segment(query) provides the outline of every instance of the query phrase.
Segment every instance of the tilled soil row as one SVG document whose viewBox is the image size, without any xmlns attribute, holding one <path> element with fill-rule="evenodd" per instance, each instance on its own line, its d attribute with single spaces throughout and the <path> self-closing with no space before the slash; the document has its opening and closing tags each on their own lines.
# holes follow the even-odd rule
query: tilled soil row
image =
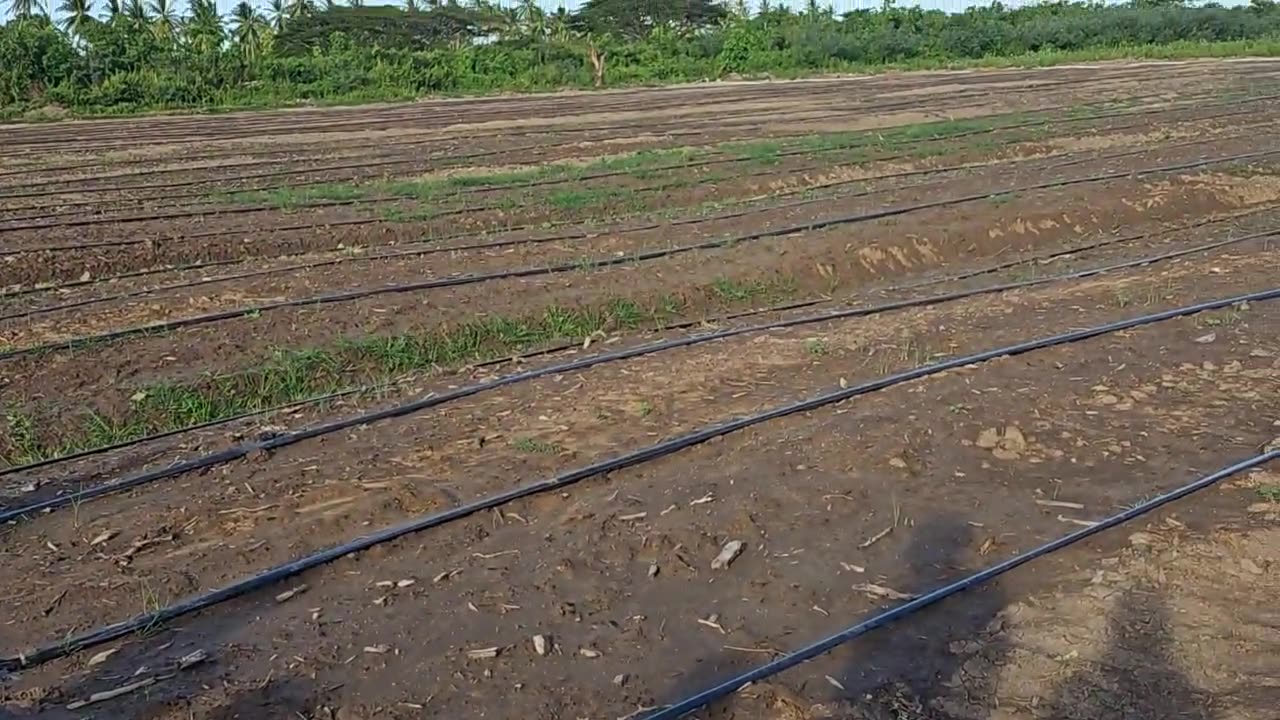
<svg viewBox="0 0 1280 720">
<path fill-rule="evenodd" d="M 137 336 L 106 345 L 82 347 L 5 361 L 7 379 L 25 377 L 30 407 L 45 404 L 45 398 L 61 397 L 60 404 L 109 408 L 141 386 L 161 382 L 188 381 L 205 371 L 227 372 L 247 367 L 271 347 L 320 348 L 344 339 L 428 331 L 474 318 L 477 306 L 496 316 L 521 317 L 545 307 L 597 307 L 621 296 L 643 308 L 668 297 L 684 297 L 683 313 L 696 317 L 713 297 L 706 289 L 727 278 L 740 285 L 784 281 L 797 298 L 926 272 L 966 256 L 991 256 L 1013 251 L 1058 246 L 1125 226 L 1125 234 L 1158 231 L 1162 223 L 1185 221 L 1205 215 L 1235 213 L 1267 203 L 1267 184 L 1222 174 L 1202 173 L 1168 180 L 1145 181 L 1117 180 L 1103 190 L 1083 185 L 1031 193 L 1014 199 L 938 208 L 864 223 L 592 271 L 577 270 L 539 277 L 506 279 L 412 293 L 384 294 L 334 305 L 282 309 L 159 335 Z M 146 317 L 97 311 L 90 325 L 74 324 L 72 317 L 35 316 L 32 325 L 54 331 L 128 327 Z M 209 295 L 182 302 L 183 315 L 211 308 Z M 1060 212 L 1054 207 L 1065 200 L 1072 207 L 1089 207 L 1087 213 Z M 600 242 L 602 254 L 628 253 L 629 249 Z M 660 281 L 648 287 L 635 281 L 641 270 Z M 369 286 L 384 287 L 394 276 L 371 278 Z M 141 312 L 164 311 L 165 305 L 141 305 Z M 59 388 L 57 394 L 42 392 L 41 387 Z"/>
<path fill-rule="evenodd" d="M 33 210 L 45 209 L 48 217 L 74 217 L 95 206 L 100 214 L 123 202 L 147 201 L 155 209 L 205 201 L 210 194 L 235 190 L 295 187 L 309 184 L 413 175 L 436 170 L 497 163 L 503 167 L 580 159 L 604 153 L 665 148 L 722 142 L 748 135 L 764 139 L 805 133 L 811 127 L 831 132 L 887 127 L 925 117 L 970 118 L 995 117 L 1016 107 L 1019 113 L 1062 110 L 1061 100 L 1075 92 L 1070 80 L 1053 87 L 1049 84 L 1007 89 L 994 104 L 989 89 L 901 99 L 825 97 L 790 103 L 784 109 L 749 102 L 740 110 L 710 109 L 714 122 L 699 122 L 699 116 L 684 116 L 662 122 L 647 121 L 447 138 L 442 140 L 386 141 L 353 154 L 234 160 L 212 164 L 189 161 L 153 169 L 134 169 L 84 176 L 24 177 L 22 184 L 0 185 L 0 214 L 8 221 L 40 218 Z M 1238 94 L 1267 96 L 1271 75 L 1240 74 L 1206 87 L 1209 107 L 1244 99 L 1222 100 Z M 1097 86 L 1092 106 L 1116 101 L 1146 112 L 1169 102 L 1159 85 L 1135 96 L 1127 86 L 1111 87 L 1104 83 Z M 1182 88 L 1183 94 L 1170 108 L 1186 106 L 1193 88 Z"/>
<path fill-rule="evenodd" d="M 23 147 L 19 128 L 9 128 L 13 139 L 8 160 L 32 167 L 20 154 L 47 157 L 53 152 L 65 157 L 104 152 L 114 161 L 137 159 L 130 153 L 191 157 L 190 153 L 207 154 L 209 146 L 234 145 L 235 154 L 283 147 L 302 152 L 341 138 L 435 130 L 473 136 L 486 128 L 509 132 L 540 123 L 544 129 L 581 123 L 581 115 L 622 116 L 630 114 L 670 117 L 676 111 L 696 112 L 704 104 L 724 106 L 736 102 L 771 102 L 782 105 L 820 93 L 862 100 L 872 95 L 924 98 L 977 86 L 1015 92 L 1029 83 L 1044 87 L 1056 84 L 1085 85 L 1091 94 L 1105 89 L 1108 84 L 1132 84 L 1140 80 L 1147 86 L 1163 85 L 1176 92 L 1199 82 L 1203 87 L 1222 82 L 1222 76 L 1269 75 L 1274 71 L 1269 63 L 1198 63 L 1148 66 L 1072 68 L 952 73 L 929 73 L 910 78 L 894 76 L 851 78 L 780 84 L 751 83 L 635 90 L 600 94 L 573 93 L 535 97 L 457 101 L 433 104 L 223 115 L 216 118 L 144 119 L 34 126 L 32 140 L 42 147 Z M 121 138 L 119 127 L 127 122 L 135 129 L 135 138 Z M 468 112 L 482 109 L 479 119 L 467 122 Z M 165 143 L 171 137 L 182 139 L 180 143 Z M 65 128 L 75 137 L 60 137 Z"/>
<path fill-rule="evenodd" d="M 12 287 L 53 280 L 78 281 L 167 265 L 181 266 L 336 248 L 383 248 L 428 240 L 498 232 L 500 242 L 506 235 L 505 228 L 527 228 L 513 237 L 545 235 L 547 224 L 570 228 L 557 234 L 606 232 L 609 225 L 574 229 L 577 222 L 620 215 L 643 215 L 657 211 L 664 217 L 682 207 L 712 217 L 723 204 L 736 205 L 763 193 L 785 193 L 793 204 L 807 186 L 839 192 L 830 182 L 847 184 L 861 173 L 954 167 L 1002 160 L 1035 161 L 1035 155 L 1067 154 L 1062 166 L 1083 167 L 1091 157 L 1122 156 L 1127 152 L 1141 153 L 1144 146 L 1166 141 L 1184 147 L 1213 143 L 1215 135 L 1225 139 L 1269 131 L 1270 115 L 1215 119 L 1207 109 L 1177 121 L 1162 117 L 1152 118 L 1151 126 L 1131 127 L 1111 135 L 1100 126 L 1080 135 L 999 146 L 1035 129 L 1020 130 L 1004 138 L 983 136 L 939 142 L 923 160 L 908 157 L 927 148 L 910 149 L 896 162 L 840 161 L 841 156 L 856 158 L 860 150 L 832 154 L 833 167 L 807 157 L 791 157 L 767 166 L 754 162 L 735 173 L 719 166 L 652 173 L 643 178 L 616 177 L 577 194 L 558 185 L 470 195 L 457 208 L 440 207 L 432 210 L 433 220 L 411 221 L 420 208 L 409 202 L 376 211 L 350 206 L 306 209 L 305 213 L 274 211 L 284 221 L 263 228 L 247 217 L 157 221 L 153 226 L 122 226 L 103 235 L 91 228 L 68 228 L 78 233 L 64 245 L 55 231 L 29 235 L 34 246 L 60 249 L 7 255 L 0 269 L 0 281 Z M 931 182 L 924 176 L 884 180 L 885 186 Z M 904 154 L 891 148 L 888 155 Z M 397 221 L 385 220 L 393 212 Z"/>
<path fill-rule="evenodd" d="M 176 656 L 199 646 L 216 651 L 218 662 L 201 678 L 284 676 L 343 673 L 350 681 L 328 701 L 362 717 L 404 703 L 427 704 L 451 715 L 576 712 L 610 718 L 663 700 L 832 627 L 832 618 L 857 616 L 895 592 L 918 592 L 981 556 L 1003 557 L 1170 485 L 1194 468 L 1223 465 L 1268 440 L 1277 382 L 1275 308 L 1263 303 L 1158 325 L 958 371 L 752 429 L 557 495 L 542 496 L 363 554 L 302 578 L 308 589 L 274 604 L 269 596 L 240 600 L 179 625 L 183 632 L 125 646 L 107 667 L 127 667 L 160 641 Z M 139 586 L 159 602 L 298 553 L 322 538 L 346 537 L 406 514 L 425 512 L 704 424 L 924 361 L 1042 335 L 1069 311 L 1074 328 L 1138 314 L 1114 300 L 1116 288 L 1159 289 L 1143 312 L 1268 285 L 1275 251 L 1197 261 L 1062 287 L 1044 288 L 799 332 L 786 332 L 523 387 L 423 417 L 371 427 L 324 447 L 297 447 L 211 475 L 185 479 L 38 519 L 14 530 L 5 558 L 39 589 L 8 602 L 34 643 L 128 608 Z M 707 570 L 711 557 L 734 538 L 747 548 L 726 570 Z M 95 606 L 67 595 L 45 613 L 60 586 L 95 587 Z M 71 660 L 21 678 L 34 685 L 80 666 Z M 550 637 L 552 652 L 543 658 L 530 648 L 533 633 Z M 115 554 L 148 539 L 160 539 L 120 561 Z M 613 694 L 598 689 L 619 672 L 627 675 Z M 497 647 L 497 658 L 467 657 L 466 651 Z M 130 529 L 93 545 L 86 544 L 116 528 Z M 418 694 L 426 677 L 435 697 Z"/>
<path fill-rule="evenodd" d="M 1077 128 L 1084 122 L 1102 131 L 1111 126 L 1132 127 L 1150 119 L 1156 122 L 1237 117 L 1258 103 L 1264 106 L 1275 94 L 1272 87 L 1252 83 L 1237 93 L 1216 89 L 1199 104 L 1184 97 L 1176 101 L 1163 100 L 1158 92 L 1127 99 L 1119 108 L 1096 103 L 1087 106 L 1041 105 L 1046 111 L 1009 113 L 985 100 L 981 105 L 953 105 L 938 115 L 918 109 L 848 117 L 846 112 L 827 118 L 821 128 L 786 122 L 790 137 L 877 130 L 905 126 L 914 126 L 933 117 L 974 122 L 987 118 L 994 128 L 986 134 L 999 137 L 998 125 L 1010 125 L 1015 133 L 1029 122 Z M 134 231 L 146 231 L 144 220 L 246 213 L 277 210 L 273 205 L 238 207 L 210 203 L 213 195 L 249 187 L 228 177 L 228 184 L 188 190 L 193 181 L 184 180 L 157 186 L 159 192 L 116 200 L 111 193 L 145 187 L 125 180 L 81 193 L 64 183 L 57 183 L 56 192 L 79 194 L 80 198 L 65 198 L 66 209 L 45 212 L 18 196 L 0 202 L 7 206 L 0 230 L 20 241 L 23 234 L 35 231 L 56 236 L 60 229 L 84 229 L 113 222 L 128 223 Z M 447 173 L 472 166 L 504 169 L 561 161 L 579 164 L 593 158 L 644 149 L 660 149 L 657 145 L 645 146 L 646 139 L 660 143 L 661 148 L 705 148 L 716 140 L 696 134 L 680 141 L 677 135 L 660 133 L 656 128 L 653 133 L 603 144 L 590 142 L 586 133 L 576 133 L 567 153 L 554 154 L 554 146 L 526 145 L 532 156 L 524 157 L 519 145 L 505 151 L 480 149 L 475 153 L 463 154 L 442 171 Z M 306 177 L 256 186 L 266 189 L 303 191 L 310 185 L 350 180 L 348 171 L 366 167 L 375 171 L 380 164 L 371 158 L 362 158 L 360 163 L 332 166 L 337 174 L 316 171 Z M 431 168 L 389 167 L 370 176 L 384 179 L 418 177 Z M 744 136 L 742 129 L 721 123 L 719 141 L 736 140 Z M 316 210 L 333 205 L 333 201 L 317 203 L 314 199 L 306 206 Z M 771 134 L 755 132 L 747 135 L 767 140 Z M 150 213 L 138 213 L 138 204 L 144 201 Z M 409 162 L 425 162 L 413 153 Z M 464 192 L 479 193 L 483 188 L 467 188 Z M 486 155 L 495 155 L 488 163 L 481 158 Z M 268 173 L 288 172 L 272 168 Z"/>
<path fill-rule="evenodd" d="M 843 306 L 872 306 L 954 293 L 985 292 L 1009 283 L 1053 282 L 1058 278 L 1106 267 L 1122 268 L 1149 258 L 1161 262 L 1200 252 L 1215 252 L 1233 245 L 1236 252 L 1275 247 L 1280 220 L 1275 211 L 1262 206 L 1232 215 L 1201 219 L 1189 224 L 1171 224 L 1151 234 L 1112 235 L 1069 244 L 1063 247 L 997 254 L 993 260 L 930 272 L 902 283 L 867 288 L 837 302 L 810 299 L 804 312 L 818 316 Z M 367 410 L 386 408 L 458 386 L 462 382 L 488 377 L 490 372 L 513 372 L 520 366 L 505 360 L 465 369 L 461 375 L 433 377 L 436 373 L 411 373 L 369 392 L 344 395 L 329 401 L 299 405 L 206 429 L 195 428 L 116 451 L 9 476 L 0 487 L 0 495 L 11 497 L 10 505 L 63 494 L 93 485 L 115 475 L 157 467 L 173 456 L 221 446 L 226 442 L 279 432 L 282 424 L 296 430 Z M 85 430 L 76 412 L 57 414 L 50 407 L 28 408 L 42 431 L 42 440 L 52 447 L 84 446 L 73 441 Z M 765 308 L 758 310 L 730 312 L 722 323 L 762 324 L 787 317 L 786 311 Z M 647 338 L 618 331 L 590 347 L 617 348 L 647 342 Z M 1149 301 L 1158 288 L 1137 292 L 1122 288 L 1116 291 L 1116 304 L 1126 306 Z M 565 361 L 586 351 L 570 342 L 547 361 L 530 357 L 536 363 Z M 359 374 L 376 370 L 352 368 L 353 382 L 360 383 Z M 119 424 L 133 422 L 124 415 L 114 418 Z M 686 328 L 659 334 L 669 338 Z"/>
<path fill-rule="evenodd" d="M 1088 326 L 1136 314 L 1132 306 L 1115 298 L 1116 288 L 1158 289 L 1145 297 L 1147 312 L 1267 287 L 1254 277 L 1277 250 L 1181 262 L 1096 281 L 1031 289 L 994 298 L 976 298 L 943 306 L 742 337 L 522 384 L 449 405 L 424 415 L 380 423 L 320 442 L 299 444 L 206 474 L 162 482 L 130 494 L 99 499 L 24 526 L 8 541 L 6 564 L 23 569 L 22 577 L 38 578 L 37 570 L 21 564 L 27 556 L 50 578 L 77 578 L 80 555 L 50 554 L 45 540 L 59 547 L 73 543 L 86 526 L 99 535 L 112 523 L 146 538 L 175 532 L 196 518 L 205 518 L 198 533 L 188 528 L 173 551 L 131 564 L 125 575 L 170 587 L 169 598 L 227 581 L 239 573 L 226 563 L 226 554 L 278 531 L 270 552 L 278 561 L 368 525 L 379 526 L 400 513 L 419 514 L 509 487 L 511 476 L 534 478 L 717 421 L 803 397 L 830 383 L 832 366 L 850 385 L 943 356 L 964 354 L 1024 339 L 1025 327 L 1010 318 L 1036 316 L 1072 306 L 1072 326 Z M 85 618 L 73 607 L 43 617 L 16 615 L 58 637 Z M 200 557 L 207 558 L 210 577 L 192 585 L 190 578 Z M 353 484 L 396 479 L 385 487 L 353 491 Z M 265 511 L 222 513 L 230 507 L 263 507 Z M 182 572 L 169 570 L 172 557 L 183 557 Z M 210 481 L 223 484 L 221 492 L 208 492 Z M 1202 276 L 1209 266 L 1219 269 L 1207 279 Z M 193 494 L 191 483 L 206 489 Z M 241 523 L 233 533 L 227 523 Z"/>
<path fill-rule="evenodd" d="M 434 275 L 449 276 L 496 271 L 504 267 L 574 262 L 611 253 L 637 253 L 679 231 L 693 239 L 718 234 L 721 223 L 730 228 L 751 222 L 763 227 L 822 219 L 821 204 L 853 197 L 861 204 L 876 202 L 901 203 L 935 194 L 955 193 L 962 177 L 965 189 L 999 188 L 1040 172 L 1050 180 L 1113 170 L 1116 161 L 1149 165 L 1149 157 L 1178 159 L 1169 154 L 1175 147 L 1187 156 L 1219 146 L 1229 150 L 1244 146 L 1254 132 L 1266 132 L 1274 124 L 1267 120 L 1257 127 L 1171 128 L 1135 135 L 1062 138 L 1039 142 L 1014 144 L 995 153 L 951 152 L 929 160 L 834 166 L 817 173 L 812 166 L 780 167 L 754 177 L 714 183 L 709 191 L 735 196 L 751 193 L 762 200 L 734 199 L 721 210 L 672 219 L 600 227 L 564 225 L 565 230 L 526 230 L 489 236 L 483 234 L 397 244 L 393 249 L 370 248 L 346 232 L 351 250 L 303 258 L 289 258 L 248 269 L 243 267 L 175 269 L 166 273 L 161 284 L 150 274 L 87 285 L 23 292 L 4 304 L 0 322 L 30 311 L 45 314 L 48 309 L 132 294 L 147 293 L 148 302 L 192 284 L 208 288 L 215 282 L 236 282 L 236 295 L 295 296 L 304 289 L 314 295 L 316 287 L 336 287 L 338 277 L 363 285 L 370 266 L 405 264 L 416 266 L 424 256 L 451 254 L 431 259 Z M 318 281 L 304 279 L 315 267 L 334 277 Z M 699 193 L 666 194 L 674 202 L 686 201 Z M 294 273 L 299 285 L 292 289 L 284 273 Z"/>
</svg>

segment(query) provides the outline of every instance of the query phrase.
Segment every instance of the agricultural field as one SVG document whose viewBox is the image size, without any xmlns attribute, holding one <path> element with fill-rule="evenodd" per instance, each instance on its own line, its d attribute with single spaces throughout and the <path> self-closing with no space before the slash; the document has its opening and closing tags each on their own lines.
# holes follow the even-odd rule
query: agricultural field
<svg viewBox="0 0 1280 720">
<path fill-rule="evenodd" d="M 0 718 L 375 718 L 991 720 L 1165 718 L 1273 720 L 1280 695 L 1280 275 L 1280 61 L 1237 60 L 926 73 L 413 103 L 0 127 Z M 930 594 L 990 566 L 1028 562 L 934 604 Z M 880 628 L 855 625 L 904 603 L 914 611 Z M 1042 554 L 1042 546 L 1075 532 L 1081 540 Z"/>
</svg>

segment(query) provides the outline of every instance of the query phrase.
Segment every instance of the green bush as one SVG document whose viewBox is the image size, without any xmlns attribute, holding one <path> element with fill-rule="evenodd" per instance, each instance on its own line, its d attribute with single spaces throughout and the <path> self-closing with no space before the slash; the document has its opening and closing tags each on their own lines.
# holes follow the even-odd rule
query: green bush
<svg viewBox="0 0 1280 720">
<path fill-rule="evenodd" d="M 449 3 L 430 11 L 405 11 L 389 7 L 313 9 L 291 18 L 264 19 L 251 5 L 237 6 L 232 27 L 220 28 L 213 21 L 181 23 L 176 37 L 155 31 L 154 21 L 122 16 L 84 23 L 74 38 L 39 16 L 0 25 L 0 111 L 11 116 L 54 103 L 81 114 L 138 112 L 158 109 L 352 102 L 515 90 L 530 91 L 592 86 L 589 46 L 607 54 L 607 81 L 613 85 L 698 81 L 735 75 L 793 75 L 835 70 L 858 70 L 887 65 L 925 66 L 1019 58 L 1040 64 L 1054 59 L 1055 53 L 1169 56 L 1257 51 L 1280 43 L 1280 5 L 1270 0 L 1254 0 L 1250 7 L 1191 7 L 1162 0 L 1143 0 L 1127 5 L 1056 2 L 1010 10 L 998 4 L 953 15 L 914 7 L 850 12 L 838 17 L 816 9 L 800 13 L 783 8 L 745 18 L 704 0 L 592 0 L 579 15 L 541 13 L 532 2 L 507 10 L 480 3 L 468 10 Z"/>
</svg>

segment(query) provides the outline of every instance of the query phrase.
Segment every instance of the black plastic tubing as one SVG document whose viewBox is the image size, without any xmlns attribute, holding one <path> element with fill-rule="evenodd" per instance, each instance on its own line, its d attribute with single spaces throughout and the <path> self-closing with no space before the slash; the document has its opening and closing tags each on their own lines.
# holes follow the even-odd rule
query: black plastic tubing
<svg viewBox="0 0 1280 720">
<path fill-rule="evenodd" d="M 853 639 L 887 625 L 956 594 L 983 584 L 1020 566 L 1051 554 L 1096 534 L 1123 524 L 1163 506 L 1209 487 L 1223 480 L 1280 458 L 1280 449 L 1248 458 L 1092 525 L 1047 543 L 1024 554 L 1018 555 L 858 623 L 751 670 L 737 675 L 698 693 L 643 716 L 643 720 L 677 720 L 735 692 L 748 683 L 757 682 L 801 664 Z"/>
<path fill-rule="evenodd" d="M 1152 256 L 1070 273 L 863 307 L 829 311 L 763 324 L 751 325 L 655 342 L 499 377 L 407 403 L 338 420 L 257 442 L 247 443 L 158 469 L 119 478 L 70 494 L 0 511 L 0 524 L 23 516 L 80 503 L 193 471 L 237 460 L 257 450 L 272 450 L 358 426 L 404 416 L 493 389 L 546 376 L 583 369 L 606 363 L 745 334 L 939 304 L 981 295 L 1009 291 L 1058 281 L 1080 279 L 1193 254 L 1247 241 L 1280 235 L 1275 229 Z"/>
<path fill-rule="evenodd" d="M 569 263 L 524 268 L 500 272 L 457 276 L 375 288 L 367 288 L 283 301 L 195 316 L 35 346 L 0 352 L 0 360 L 92 342 L 105 342 L 148 333 L 162 332 L 240 317 L 250 313 L 350 301 L 380 295 L 456 286 L 500 279 L 530 277 L 630 264 L 749 241 L 771 238 L 971 202 L 1016 193 L 1177 171 L 1280 154 L 1280 148 L 1211 158 L 1138 170 L 1113 172 L 1026 185 L 843 216 L 761 231 L 729 239 L 719 239 L 666 249 L 641 252 L 627 256 L 607 258 L 585 263 Z"/>
<path fill-rule="evenodd" d="M 1260 302 L 1280 298 L 1280 287 L 1269 290 L 1215 300 L 1050 336 L 937 362 L 758 413 L 725 421 L 633 451 L 444 511 L 412 519 L 272 568 L 213 591 L 193 596 L 167 607 L 66 638 L 46 646 L 14 656 L 0 658 L 0 672 L 15 671 L 39 665 L 218 604 L 268 586 L 321 565 L 413 533 L 443 525 L 533 495 L 562 489 L 586 479 L 636 466 L 761 423 L 812 410 L 939 373 L 1000 358 L 1081 341 L 1124 330 L 1249 302 Z"/>
</svg>

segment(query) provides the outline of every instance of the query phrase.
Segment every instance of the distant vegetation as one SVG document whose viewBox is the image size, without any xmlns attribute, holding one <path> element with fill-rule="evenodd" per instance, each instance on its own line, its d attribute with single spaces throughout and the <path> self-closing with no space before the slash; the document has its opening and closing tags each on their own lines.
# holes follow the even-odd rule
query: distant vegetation
<svg viewBox="0 0 1280 720">
<path fill-rule="evenodd" d="M 11 20 L 0 28 L 0 116 L 36 118 L 63 114 L 127 113 L 184 108 L 203 109 L 404 99 L 429 95 L 693 81 L 740 76 L 788 76 L 893 65 L 917 67 L 1010 62 L 1030 63 L 1094 57 L 1273 54 L 1280 49 L 1280 8 L 1274 0 L 1255 0 L 1248 8 L 1196 7 L 1150 0 L 1117 6 L 1058 2 L 1009 11 L 998 4 L 954 15 L 886 4 L 879 10 L 836 14 L 812 0 L 805 9 L 705 0 L 589 0 L 578 13 L 545 12 L 532 0 L 511 6 L 480 0 L 463 4 L 407 0 L 404 7 L 340 6 L 308 0 L 272 0 L 265 12 L 241 1 L 227 17 L 219 16 L 214 0 L 192 0 L 182 11 L 169 0 L 60 0 L 52 21 L 38 0 L 11 0 Z"/>
</svg>

